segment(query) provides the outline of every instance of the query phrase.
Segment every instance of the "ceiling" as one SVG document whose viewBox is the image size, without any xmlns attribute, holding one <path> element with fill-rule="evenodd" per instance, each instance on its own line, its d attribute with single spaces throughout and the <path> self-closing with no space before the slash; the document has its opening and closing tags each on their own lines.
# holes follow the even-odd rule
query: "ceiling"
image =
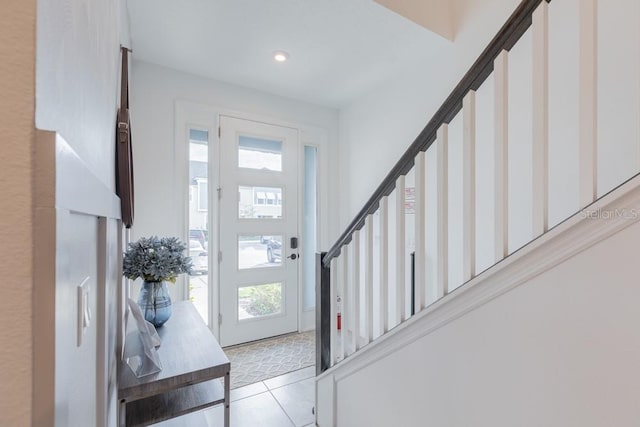
<svg viewBox="0 0 640 427">
<path fill-rule="evenodd" d="M 127 0 L 134 59 L 157 64 L 190 73 L 287 97 L 336 108 L 343 107 L 394 78 L 404 69 L 424 64 L 449 42 L 442 37 L 370 0 Z M 286 63 L 278 63 L 272 59 L 275 50 L 284 50 L 291 55 Z"/>
</svg>

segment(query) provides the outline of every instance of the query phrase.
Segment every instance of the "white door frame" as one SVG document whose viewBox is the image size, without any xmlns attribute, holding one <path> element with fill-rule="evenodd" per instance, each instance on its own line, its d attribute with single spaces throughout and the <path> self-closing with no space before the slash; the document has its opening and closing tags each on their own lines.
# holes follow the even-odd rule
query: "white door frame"
<svg viewBox="0 0 640 427">
<path fill-rule="evenodd" d="M 304 146 L 317 147 L 318 177 L 317 183 L 318 199 L 317 226 L 318 248 L 325 247 L 328 241 L 329 207 L 329 134 L 327 130 L 316 126 L 299 123 L 265 115 L 234 111 L 227 108 L 183 100 L 175 100 L 174 155 L 175 160 L 173 198 L 181 207 L 176 211 L 183 235 L 179 237 L 188 243 L 188 175 L 188 128 L 207 130 L 209 137 L 209 157 L 210 169 L 217 172 L 208 176 L 208 187 L 210 208 L 208 213 L 212 231 L 215 227 L 216 237 L 219 236 L 219 204 L 216 190 L 219 186 L 218 176 L 220 156 L 220 142 L 218 134 L 220 115 L 298 129 L 300 145 L 298 179 L 303 182 L 303 166 Z M 220 337 L 219 319 L 220 274 L 217 256 L 219 249 L 218 238 L 209 240 L 209 325 L 216 338 Z M 315 309 L 304 310 L 303 267 L 298 268 L 298 331 L 315 329 Z M 183 300 L 188 298 L 188 279 L 183 274 L 175 284 L 174 300 Z M 303 243 L 302 222 L 304 217 L 303 188 L 298 193 L 299 206 L 298 213 L 298 235 Z"/>
</svg>

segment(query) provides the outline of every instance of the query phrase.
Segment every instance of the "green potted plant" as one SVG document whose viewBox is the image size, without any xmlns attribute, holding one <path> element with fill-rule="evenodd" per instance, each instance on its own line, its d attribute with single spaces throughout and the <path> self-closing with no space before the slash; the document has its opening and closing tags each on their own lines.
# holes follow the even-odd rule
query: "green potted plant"
<svg viewBox="0 0 640 427">
<path fill-rule="evenodd" d="M 158 327 L 162 326 L 171 316 L 171 301 L 166 282 L 175 283 L 178 275 L 184 273 L 190 273 L 192 266 L 191 258 L 185 255 L 186 245 L 177 238 L 173 237 L 166 237 L 160 238 L 153 236 L 148 238 L 142 238 L 135 242 L 129 244 L 123 260 L 123 275 L 128 278 L 134 280 L 142 277 L 143 282 L 140 294 L 138 299 L 138 303 L 147 321 Z"/>
</svg>

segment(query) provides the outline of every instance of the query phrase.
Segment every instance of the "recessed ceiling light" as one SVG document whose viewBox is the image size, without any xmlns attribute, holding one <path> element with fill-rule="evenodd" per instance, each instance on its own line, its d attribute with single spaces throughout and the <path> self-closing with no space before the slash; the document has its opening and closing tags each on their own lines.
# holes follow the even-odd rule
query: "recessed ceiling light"
<svg viewBox="0 0 640 427">
<path fill-rule="evenodd" d="M 286 52 L 282 51 L 276 51 L 273 53 L 273 57 L 275 61 L 280 62 L 284 62 L 288 60 L 289 56 L 290 55 Z"/>
</svg>

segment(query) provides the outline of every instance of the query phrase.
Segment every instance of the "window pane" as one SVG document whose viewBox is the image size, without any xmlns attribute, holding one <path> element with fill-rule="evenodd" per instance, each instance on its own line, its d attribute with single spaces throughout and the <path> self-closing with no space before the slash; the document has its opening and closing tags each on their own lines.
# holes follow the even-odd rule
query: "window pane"
<svg viewBox="0 0 640 427">
<path fill-rule="evenodd" d="M 208 212 L 208 189 L 207 180 L 202 178 L 196 178 L 198 187 L 198 210 L 201 212 Z"/>
<path fill-rule="evenodd" d="M 304 150 L 304 197 L 303 254 L 302 258 L 304 275 L 303 294 L 303 305 L 305 310 L 315 307 L 315 255 L 317 243 L 316 226 L 317 220 L 317 148 L 305 145 Z"/>
<path fill-rule="evenodd" d="M 282 261 L 282 236 L 252 235 L 240 235 L 238 238 L 238 269 L 245 269 L 271 267 L 277 267 L 281 265 Z"/>
<path fill-rule="evenodd" d="M 282 188 L 272 187 L 262 187 L 240 186 L 238 188 L 239 196 L 238 217 L 242 219 L 271 218 L 282 218 Z"/>
<path fill-rule="evenodd" d="M 194 267 L 189 280 L 188 290 L 190 299 L 204 320 L 208 323 L 208 234 L 208 212 L 209 208 L 207 179 L 208 175 L 208 131 L 189 129 L 189 232 L 188 241 L 189 253 Z"/>
<path fill-rule="evenodd" d="M 282 171 L 282 141 L 271 140 L 244 136 L 239 136 L 238 159 L 238 167 L 245 168 L 273 171 Z"/>
<path fill-rule="evenodd" d="M 282 312 L 282 283 L 271 283 L 268 284 L 240 287 L 238 290 L 238 316 L 239 320 L 248 319 L 278 314 Z"/>
</svg>

